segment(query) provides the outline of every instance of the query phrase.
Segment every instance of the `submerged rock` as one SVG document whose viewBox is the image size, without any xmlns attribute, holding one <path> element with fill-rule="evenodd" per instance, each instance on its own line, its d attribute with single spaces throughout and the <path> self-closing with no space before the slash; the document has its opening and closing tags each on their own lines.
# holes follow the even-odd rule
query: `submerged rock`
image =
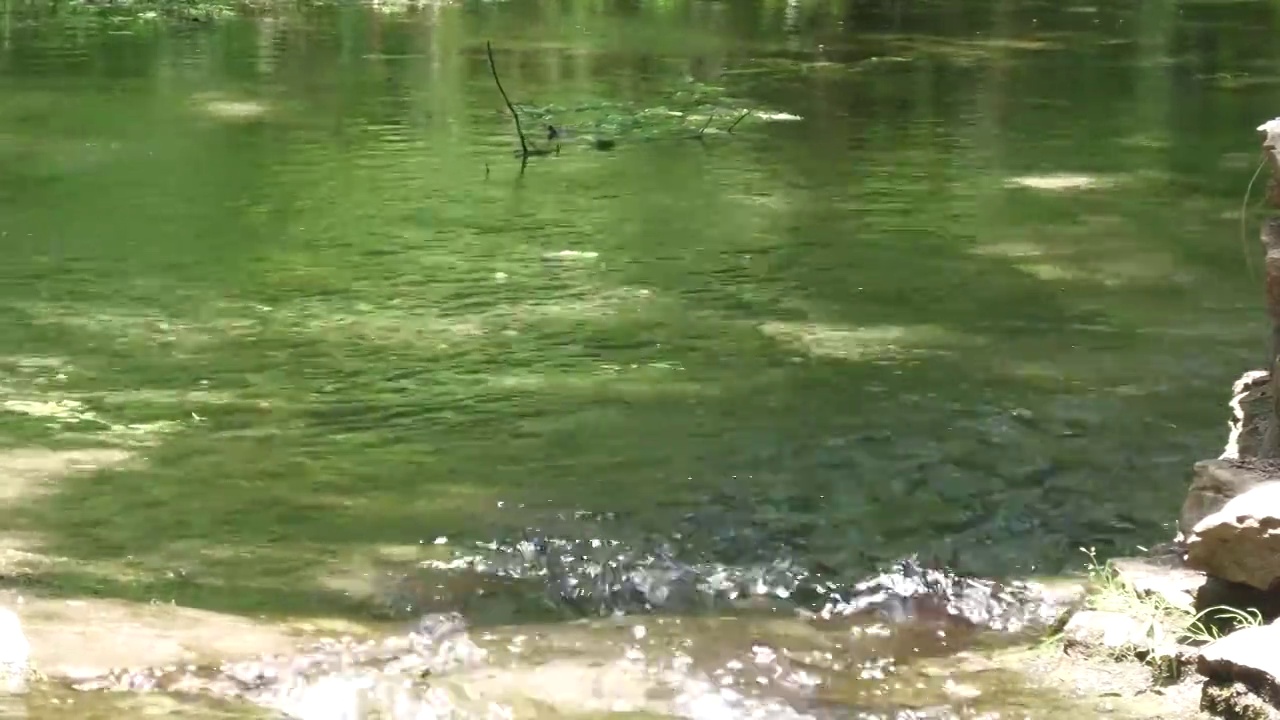
<svg viewBox="0 0 1280 720">
<path fill-rule="evenodd" d="M 963 576 L 944 569 L 925 567 L 914 556 L 895 563 L 893 569 L 857 584 L 845 592 L 836 591 L 822 612 L 823 616 L 854 615 L 871 611 L 898 622 L 939 613 L 983 629 L 1014 633 L 1042 631 L 1055 626 L 1084 599 L 1083 585 L 1054 587 L 1022 581 L 1007 582 Z"/>
<path fill-rule="evenodd" d="M 34 675 L 30 662 L 30 645 L 23 631 L 21 623 L 17 615 L 7 608 L 0 608 L 0 693 L 12 693 L 25 691 L 28 682 Z"/>
<path fill-rule="evenodd" d="M 876 691 L 905 659 L 936 652 L 955 652 L 951 629 L 1021 631 L 1053 622 L 1073 595 L 1023 583 L 1004 583 L 961 576 L 907 559 L 857 584 L 833 584 L 789 561 L 740 566 L 680 560 L 663 547 L 648 553 L 616 542 L 568 540 L 535 536 L 445 565 L 454 573 L 489 573 L 540 587 L 546 598 L 580 615 L 605 617 L 538 627 L 488 628 L 473 637 L 458 613 L 437 613 L 420 618 L 400 634 L 376 640 L 336 639 L 304 646 L 296 651 L 233 662 L 121 670 L 78 679 L 80 690 L 155 691 L 245 702 L 303 720 L 441 719 L 635 712 L 694 720 L 745 718 L 828 720 L 890 717 L 935 718 L 968 717 L 944 705 L 905 710 Z M 698 610 L 732 608 L 765 596 L 787 612 L 730 619 Z M 840 683 L 865 683 L 865 707 L 825 698 L 823 688 L 848 674 Z M 649 614 L 645 621 L 620 619 L 636 612 Z"/>
<path fill-rule="evenodd" d="M 71 686 L 82 691 L 162 692 L 243 701 L 282 712 L 288 717 L 304 720 L 361 720 L 380 717 L 414 719 L 452 717 L 452 702 L 433 691 L 429 679 L 483 663 L 487 654 L 466 635 L 466 622 L 456 612 L 424 616 L 405 633 L 377 640 L 329 639 L 301 648 L 295 652 L 211 665 L 198 664 L 116 670 L 79 679 Z"/>
<path fill-rule="evenodd" d="M 334 641 L 300 650 L 297 654 L 205 667 L 181 667 L 125 672 L 79 684 L 77 688 L 197 695 L 251 703 L 299 720 L 463 720 L 520 717 L 577 717 L 622 712 L 696 720 L 755 718 L 783 720 L 865 720 L 888 717 L 945 719 L 968 716 L 943 707 L 899 711 L 882 700 L 865 708 L 825 700 L 818 691 L 825 684 L 813 659 L 839 649 L 821 642 L 775 647 L 752 637 L 766 626 L 748 620 L 667 618 L 653 620 L 651 633 L 636 631 L 644 625 L 617 625 L 608 619 L 533 628 L 490 629 L 477 635 L 490 649 L 517 644 L 530 634 L 554 633 L 567 636 L 564 648 L 548 642 L 527 659 L 486 652 L 474 643 L 455 614 L 424 617 L 406 634 L 375 641 Z M 684 635 L 707 639 L 707 629 L 721 629 L 716 642 L 705 645 Z M 813 657 L 805 651 L 826 647 Z M 413 638 L 425 630 L 431 637 Z"/>
<path fill-rule="evenodd" d="M 851 585 L 830 579 L 785 556 L 766 562 L 738 566 L 709 561 L 686 561 L 677 557 L 669 546 L 660 543 L 650 549 L 638 548 L 616 541 L 599 539 L 579 540 L 550 537 L 531 532 L 521 541 L 489 545 L 488 552 L 460 555 L 452 561 L 428 560 L 422 566 L 452 572 L 465 571 L 544 583 L 545 596 L 554 604 L 586 617 L 646 613 L 690 613 L 737 609 L 790 611 L 813 614 L 824 619 L 866 617 L 898 623 L 919 619 L 952 621 L 976 628 L 1005 632 L 1037 631 L 1052 627 L 1084 596 L 1080 585 L 1065 594 L 1034 583 L 1018 581 L 1005 582 L 964 576 L 939 568 L 926 567 L 914 556 L 898 561 L 884 572 Z"/>
</svg>

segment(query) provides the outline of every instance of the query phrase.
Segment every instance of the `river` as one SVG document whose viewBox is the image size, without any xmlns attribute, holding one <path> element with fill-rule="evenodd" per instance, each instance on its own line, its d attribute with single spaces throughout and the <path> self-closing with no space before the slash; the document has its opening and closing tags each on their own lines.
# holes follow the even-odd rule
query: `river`
<svg viewBox="0 0 1280 720">
<path fill-rule="evenodd" d="M 56 592 L 167 601 L 242 614 L 363 614 L 376 594 L 363 579 L 429 554 L 551 525 L 572 534 L 575 512 L 605 513 L 619 536 L 668 536 L 695 516 L 698 531 L 674 538 L 682 551 L 740 564 L 781 552 L 855 577 L 912 551 L 976 575 L 1053 574 L 1082 565 L 1088 546 L 1105 556 L 1168 538 L 1193 462 L 1221 451 L 1230 381 L 1265 358 L 1255 230 L 1241 238 L 1241 201 L 1257 160 L 1255 126 L 1274 115 L 1276 8 L 1264 2 L 938 2 L 469 0 L 416 7 L 321 4 L 237 13 L 4 4 L 0 30 L 0 434 L 5 448 L 122 447 L 135 457 L 121 469 L 65 477 L 54 492 L 17 493 L 0 533 L 38 541 L 65 568 L 36 580 Z M 559 151 L 520 162 L 512 120 L 490 74 L 485 42 L 533 143 L 551 150 L 545 126 L 561 128 Z M 493 622 L 522 621 L 522 604 L 499 598 L 470 609 Z"/>
</svg>

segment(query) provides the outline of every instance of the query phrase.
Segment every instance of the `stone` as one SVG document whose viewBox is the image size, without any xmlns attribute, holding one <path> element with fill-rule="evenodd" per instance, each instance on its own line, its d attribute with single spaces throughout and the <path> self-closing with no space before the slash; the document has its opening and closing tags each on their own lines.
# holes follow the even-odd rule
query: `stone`
<svg viewBox="0 0 1280 720">
<path fill-rule="evenodd" d="M 1193 479 L 1179 517 L 1178 525 L 1180 538 L 1185 539 L 1203 519 L 1221 510 L 1230 500 L 1271 479 L 1269 464 L 1244 460 L 1214 459 L 1201 461 L 1195 464 Z"/>
<path fill-rule="evenodd" d="M 292 652 L 297 646 L 302 634 L 278 625 L 203 610 L 167 605 L 144 605 L 102 598 L 71 600 L 18 595 L 14 590 L 0 590 L 0 604 L 22 607 L 21 631 L 30 640 L 30 663 L 45 676 L 57 679 L 73 679 L 118 668 L 164 666 Z M 6 632 L 0 618 L 0 649 L 6 636 L 14 636 L 12 630 Z"/>
<path fill-rule="evenodd" d="M 1040 604 L 1040 624 L 1047 631 L 1053 633 L 1061 632 L 1072 617 L 1084 607 L 1089 594 L 1089 584 L 1081 578 L 1047 578 L 1030 583 L 1038 593 Z"/>
<path fill-rule="evenodd" d="M 26 666 L 30 659 L 30 644 L 24 633 L 20 619 L 14 612 L 6 608 L 0 608 L 0 665 L 7 666 Z"/>
<path fill-rule="evenodd" d="M 1215 702 L 1222 703 L 1226 695 L 1234 696 L 1236 705 L 1258 705 L 1258 703 L 1240 703 L 1242 688 L 1271 707 L 1271 714 L 1244 714 L 1237 712 L 1222 715 L 1226 717 L 1252 717 L 1280 718 L 1280 713 L 1275 713 L 1280 694 L 1280 654 L 1274 651 L 1280 639 L 1280 625 L 1273 624 L 1240 629 L 1203 647 L 1197 663 L 1197 671 L 1208 679 L 1205 692 L 1215 696 Z M 1211 694 L 1209 685 L 1214 688 Z"/>
<path fill-rule="evenodd" d="M 6 608 L 0 608 L 0 694 L 10 694 L 23 692 L 32 676 L 32 669 L 30 663 L 30 644 L 23 630 L 20 619 L 14 612 Z"/>
<path fill-rule="evenodd" d="M 1167 554 L 1159 556 L 1119 558 L 1110 560 L 1109 565 L 1117 580 L 1131 588 L 1139 597 L 1148 598 L 1153 597 L 1174 608 L 1188 612 L 1194 612 L 1197 593 L 1206 581 L 1206 574 L 1187 567 L 1180 554 Z"/>
<path fill-rule="evenodd" d="M 1258 458 L 1262 452 L 1270 424 L 1272 395 L 1269 372 L 1265 370 L 1252 370 L 1244 373 L 1232 386 L 1232 395 L 1229 405 L 1231 412 L 1228 440 L 1220 459 Z"/>
<path fill-rule="evenodd" d="M 1141 659 L 1152 671 L 1153 678 L 1157 683 L 1165 685 L 1177 684 L 1195 671 L 1200 654 L 1198 647 L 1167 641 L 1153 648 Z"/>
<path fill-rule="evenodd" d="M 1189 566 L 1220 578 L 1249 585 L 1262 590 L 1269 590 L 1280 576 L 1280 482 L 1267 482 L 1256 486 L 1226 503 L 1222 509 L 1203 519 L 1195 526 L 1187 543 L 1187 561 Z"/>
<path fill-rule="evenodd" d="M 1087 610 L 1074 614 L 1063 629 L 1064 648 L 1069 652 L 1076 651 L 1096 652 L 1102 651 L 1112 655 L 1139 654 L 1150 651 L 1153 644 L 1150 623 L 1120 612 Z"/>
</svg>

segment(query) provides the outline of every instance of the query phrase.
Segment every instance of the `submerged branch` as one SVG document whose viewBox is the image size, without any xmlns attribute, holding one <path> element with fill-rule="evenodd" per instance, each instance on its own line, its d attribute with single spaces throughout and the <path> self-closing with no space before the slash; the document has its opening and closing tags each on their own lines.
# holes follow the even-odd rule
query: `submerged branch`
<svg viewBox="0 0 1280 720">
<path fill-rule="evenodd" d="M 518 114 L 511 102 L 501 83 L 495 64 L 491 43 L 486 40 L 486 49 L 491 72 L 500 93 L 513 118 L 520 144 L 522 158 L 526 160 L 530 156 L 530 151 L 524 136 Z"/>
<path fill-rule="evenodd" d="M 704 123 L 696 133 L 687 137 L 694 140 L 704 141 L 706 131 L 717 116 L 714 110 L 709 114 Z M 750 110 L 745 110 L 723 131 L 727 134 L 731 134 L 738 124 L 752 113 Z M 719 130 L 714 132 L 720 132 Z"/>
<path fill-rule="evenodd" d="M 697 136 L 701 138 L 710 124 L 715 118 L 715 113 L 713 110 L 708 116 L 707 120 L 704 124 L 699 130 Z"/>
</svg>

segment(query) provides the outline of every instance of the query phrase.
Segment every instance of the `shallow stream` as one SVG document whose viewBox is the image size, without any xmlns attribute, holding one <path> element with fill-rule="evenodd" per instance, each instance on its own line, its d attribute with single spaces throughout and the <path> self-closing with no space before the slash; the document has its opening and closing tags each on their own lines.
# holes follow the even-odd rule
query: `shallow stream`
<svg viewBox="0 0 1280 720">
<path fill-rule="evenodd" d="M 0 15 L 0 419 L 3 545 L 57 560 L 21 581 L 36 592 L 167 602 L 268 618 L 341 617 L 360 623 L 398 622 L 420 611 L 462 610 L 479 629 L 621 643 L 632 626 L 565 609 L 524 584 L 489 591 L 419 565 L 534 529 L 582 541 L 611 538 L 733 568 L 788 563 L 851 583 L 910 553 L 972 575 L 1055 575 L 1086 560 L 1169 538 L 1191 462 L 1220 452 L 1229 382 L 1264 358 L 1261 292 L 1244 259 L 1239 215 L 1263 120 L 1274 116 L 1276 5 L 1263 2 L 942 2 L 467 0 L 423 6 L 283 3 L 230 14 L 209 6 L 4 5 Z M 733 624 L 761 608 L 712 607 L 714 622 L 675 612 L 650 629 L 653 642 L 691 642 L 713 656 L 751 651 Z M 120 448 L 128 459 L 41 485 L 39 464 L 17 467 L 14 453 L 27 448 Z M 560 150 L 520 165 L 511 118 L 490 75 L 485 41 L 536 148 L 548 147 L 545 126 L 560 127 Z M 40 717 L 95 718 L 81 699 L 73 706 L 43 703 Z M 790 636 L 786 629 L 752 631 L 772 647 Z M 1045 698 L 1006 705 L 1049 708 Z"/>
</svg>

